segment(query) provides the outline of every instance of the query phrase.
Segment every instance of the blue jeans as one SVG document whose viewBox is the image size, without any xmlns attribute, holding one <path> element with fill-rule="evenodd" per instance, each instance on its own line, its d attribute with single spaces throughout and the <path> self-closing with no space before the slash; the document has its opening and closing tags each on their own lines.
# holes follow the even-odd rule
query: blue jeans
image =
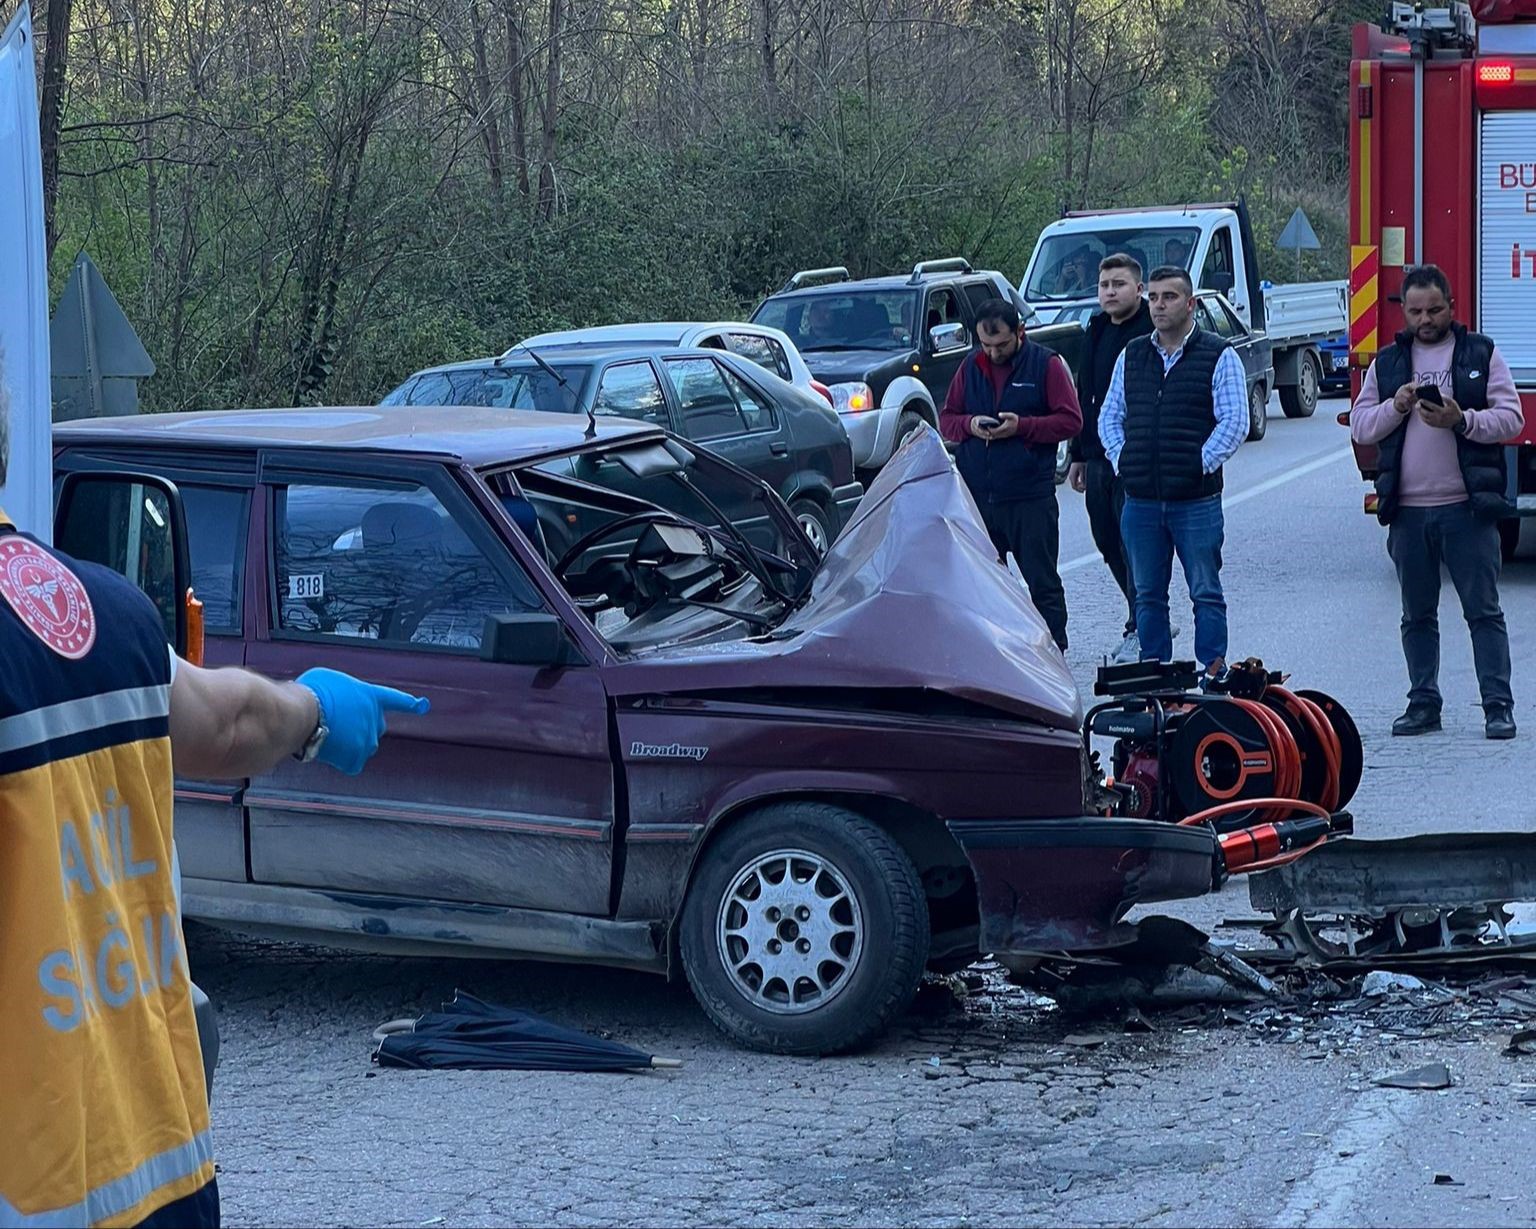
<svg viewBox="0 0 1536 1229">
<path fill-rule="evenodd" d="M 1183 568 L 1194 609 L 1194 653 L 1201 667 L 1226 657 L 1228 642 L 1226 607 L 1220 583 L 1221 553 L 1224 537 L 1224 519 L 1220 494 L 1191 501 L 1161 501 L 1126 498 L 1121 518 L 1121 531 L 1135 586 L 1136 625 L 1143 660 L 1169 661 L 1173 655 L 1168 600 L 1175 552 Z"/>
</svg>

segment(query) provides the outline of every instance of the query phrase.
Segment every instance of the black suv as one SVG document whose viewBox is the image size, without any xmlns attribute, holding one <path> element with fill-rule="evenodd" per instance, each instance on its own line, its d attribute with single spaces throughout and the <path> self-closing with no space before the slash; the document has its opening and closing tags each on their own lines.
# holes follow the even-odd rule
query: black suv
<svg viewBox="0 0 1536 1229">
<path fill-rule="evenodd" d="M 1027 321 L 1031 311 L 1005 276 L 995 271 L 975 271 L 963 258 L 919 262 L 909 274 L 853 279 L 845 267 L 801 271 L 758 306 L 751 320 L 784 331 L 796 345 L 816 378 L 828 386 L 853 446 L 854 465 L 867 472 L 880 468 L 909 431 L 924 421 L 935 426 L 951 380 L 975 340 L 975 313 L 986 300 L 1000 298 L 1013 303 Z M 1087 336 L 1079 323 L 1030 328 L 1029 337 L 1061 355 L 1075 374 Z"/>
</svg>

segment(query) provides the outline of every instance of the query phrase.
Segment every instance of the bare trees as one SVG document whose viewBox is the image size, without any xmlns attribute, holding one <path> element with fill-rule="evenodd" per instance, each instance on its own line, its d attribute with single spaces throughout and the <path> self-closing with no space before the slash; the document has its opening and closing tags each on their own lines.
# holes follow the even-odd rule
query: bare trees
<svg viewBox="0 0 1536 1229">
<path fill-rule="evenodd" d="M 1342 25 L 1323 0 L 338 0 L 319 6 L 268 0 L 232 7 L 214 0 L 36 0 L 47 4 L 42 68 L 51 234 L 62 268 L 87 245 L 133 316 L 161 370 L 144 396 L 155 407 L 370 399 L 422 363 L 497 348 L 536 328 L 640 316 L 738 312 L 797 265 L 846 262 L 873 272 L 952 252 L 1018 273 L 1041 223 L 1064 207 L 1150 201 L 1239 188 L 1225 168 L 1240 145 L 1255 151 L 1242 173 L 1284 183 L 1288 158 L 1324 185 L 1339 172 L 1333 94 L 1341 91 Z"/>
</svg>

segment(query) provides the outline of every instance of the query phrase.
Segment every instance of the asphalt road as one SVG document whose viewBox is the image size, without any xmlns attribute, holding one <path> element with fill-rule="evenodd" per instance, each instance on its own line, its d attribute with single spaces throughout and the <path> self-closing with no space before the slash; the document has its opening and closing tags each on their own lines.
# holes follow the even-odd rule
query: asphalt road
<svg viewBox="0 0 1536 1229">
<path fill-rule="evenodd" d="M 1536 1143 L 1528 1087 L 1536 1087 L 1536 1058 L 1503 1057 L 1508 1032 L 1461 1008 L 1419 1010 L 1411 1001 L 1361 1016 L 1358 1002 L 1263 1023 L 1154 1016 L 1152 1033 L 1122 1034 L 1119 1019 L 1077 1021 L 993 976 L 956 1008 L 911 1016 L 870 1053 L 827 1061 L 766 1057 L 737 1050 L 712 1031 L 684 990 L 641 975 L 528 964 L 391 959 L 238 938 L 191 927 L 193 973 L 220 1007 L 224 1053 L 212 1103 L 227 1224 L 868 1225 L 1050 1224 L 1521 1225 L 1536 1222 L 1528 1184 Z M 1443 666 L 1447 731 L 1436 739 L 1392 740 L 1385 733 L 1404 700 L 1395 588 L 1379 528 L 1365 516 L 1344 433 L 1327 402 L 1312 420 L 1288 422 L 1273 408 L 1268 438 L 1243 449 L 1228 470 L 1226 578 L 1234 658 L 1255 655 L 1346 702 L 1366 732 L 1368 772 L 1355 806 L 1362 836 L 1524 827 L 1530 812 L 1523 770 L 1536 729 L 1523 668 L 1536 628 L 1536 564 L 1516 564 L 1504 584 L 1524 733 L 1512 744 L 1484 742 L 1464 627 L 1448 592 Z M 681 1071 L 624 1076 L 380 1071 L 369 1067 L 369 1034 L 380 1021 L 429 1009 L 458 987 L 685 1060 Z M 1063 555 L 1071 614 L 1072 664 L 1086 690 L 1098 655 L 1117 645 L 1123 607 L 1091 545 L 1080 497 L 1063 490 Z M 1455 1083 L 1444 1091 L 1387 1090 L 1371 1083 L 1376 1074 L 1434 1060 L 1447 1062 Z M 1184 912 L 1205 926 L 1247 911 L 1245 891 L 1237 886 Z"/>
</svg>

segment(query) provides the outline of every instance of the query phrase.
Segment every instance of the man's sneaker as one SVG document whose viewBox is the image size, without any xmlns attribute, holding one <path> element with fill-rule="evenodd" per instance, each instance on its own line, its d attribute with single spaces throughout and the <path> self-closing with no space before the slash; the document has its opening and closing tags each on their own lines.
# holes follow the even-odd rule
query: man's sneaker
<svg viewBox="0 0 1536 1229">
<path fill-rule="evenodd" d="M 1133 664 L 1140 660 L 1140 643 L 1137 633 L 1133 630 L 1126 633 L 1121 644 L 1110 657 L 1110 664 L 1119 665 Z"/>
<path fill-rule="evenodd" d="M 1442 727 L 1440 710 L 1427 705 L 1411 703 L 1405 713 L 1395 720 L 1392 727 L 1392 735 L 1397 736 L 1414 736 L 1439 731 Z"/>
<path fill-rule="evenodd" d="M 1211 693 L 1225 693 L 1230 677 L 1230 669 L 1224 661 L 1212 663 L 1213 668 L 1208 667 L 1201 675 L 1199 681 L 1199 687 L 1202 692 Z"/>
<path fill-rule="evenodd" d="M 1517 732 L 1511 708 L 1504 706 L 1496 706 L 1487 709 L 1485 723 L 1485 737 L 1492 740 L 1505 740 L 1515 738 Z"/>
</svg>

